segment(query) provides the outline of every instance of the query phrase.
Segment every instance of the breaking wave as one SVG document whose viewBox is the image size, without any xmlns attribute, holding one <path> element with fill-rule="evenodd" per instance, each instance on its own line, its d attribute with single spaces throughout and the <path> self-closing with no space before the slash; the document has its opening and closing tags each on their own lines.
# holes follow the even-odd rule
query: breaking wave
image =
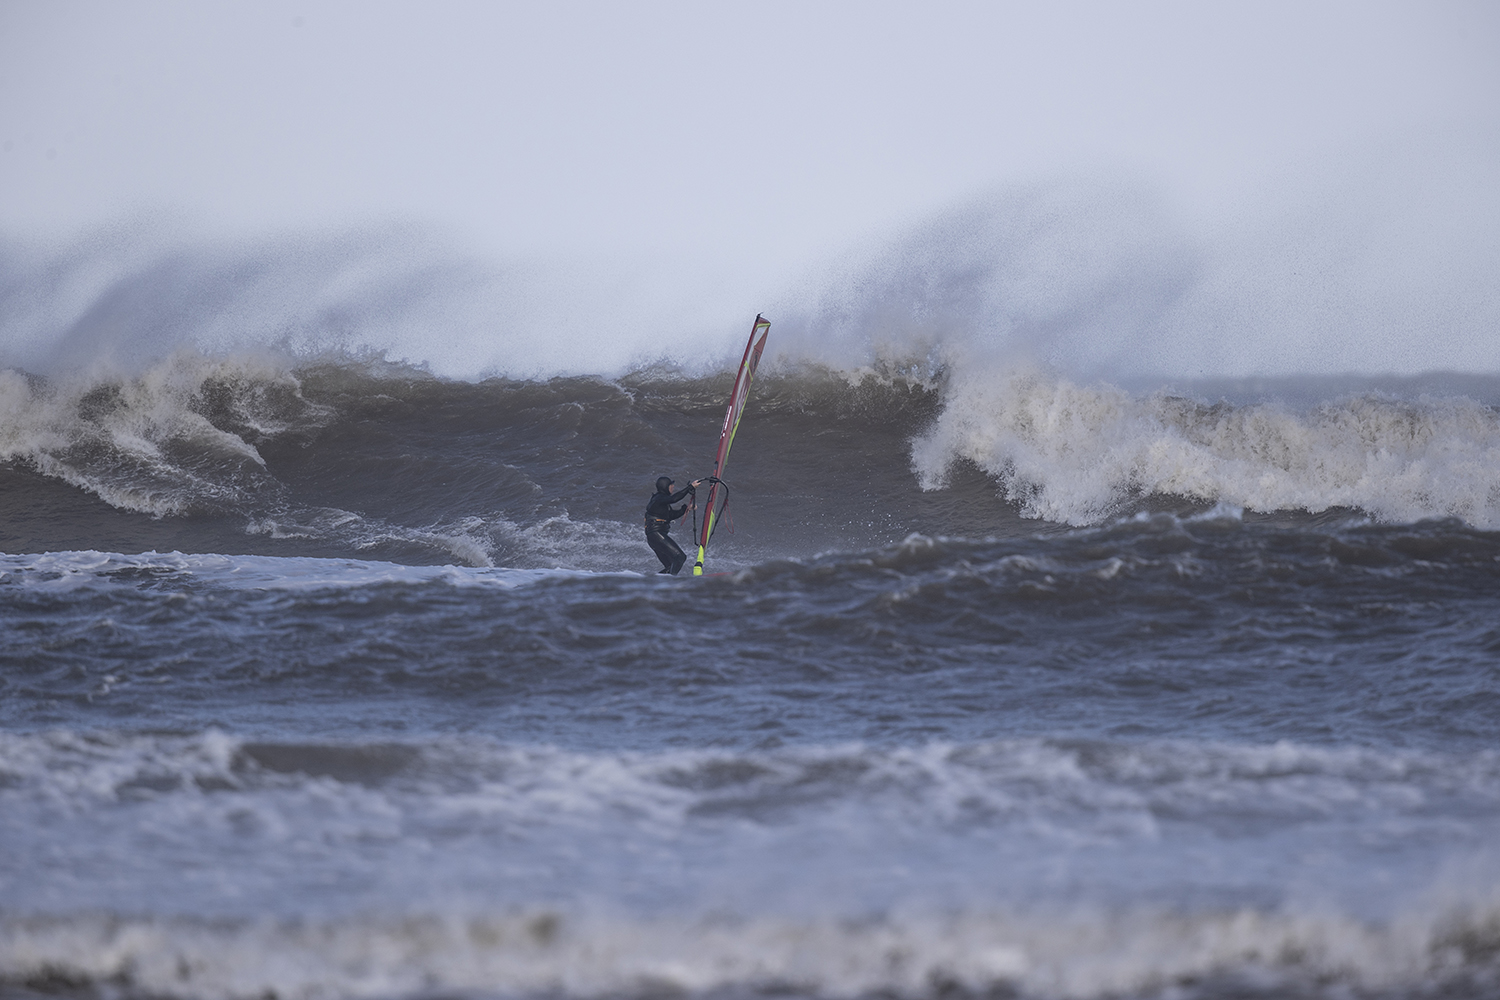
<svg viewBox="0 0 1500 1000">
<path fill-rule="evenodd" d="M 64 996 L 106 989 L 113 996 L 223 998 L 407 997 L 449 994 L 548 997 L 760 996 L 929 998 L 986 996 L 1038 998 L 1395 997 L 1435 994 L 1453 998 L 1485 997 L 1500 985 L 1500 906 L 1492 905 L 1374 925 L 1336 916 L 1225 912 L 1188 917 L 1153 911 L 1048 915 L 1000 912 L 815 921 L 726 918 L 693 922 L 575 917 L 543 909 L 488 916 L 430 914 L 324 921 L 149 919 L 100 914 L 69 917 L 0 918 L 0 984 Z"/>
<path fill-rule="evenodd" d="M 653 368 L 622 377 L 455 382 L 375 359 L 327 356 L 305 360 L 267 355 L 213 357 L 181 350 L 141 373 L 44 378 L 12 369 L 0 372 L 0 475 L 10 469 L 10 502 L 22 512 L 59 504 L 33 477 L 67 483 L 124 512 L 222 526 L 207 549 L 527 567 L 629 568 L 636 552 L 634 494 L 664 466 L 691 471 L 710 450 L 726 374 L 700 377 Z M 732 478 L 740 498 L 782 495 L 788 477 L 799 484 L 792 500 L 811 513 L 806 536 L 782 531 L 790 547 L 760 557 L 824 548 L 884 544 L 909 534 L 984 536 L 1023 531 L 1028 519 L 1089 526 L 1165 503 L 1232 507 L 1261 512 L 1350 510 L 1387 523 L 1454 517 L 1482 529 L 1500 528 L 1500 414 L 1469 395 L 1395 386 L 1382 391 L 1334 392 L 1297 404 L 1272 398 L 1246 401 L 1078 383 L 1037 368 L 936 369 L 893 366 L 846 371 L 782 365 L 760 379 Z M 91 533 L 82 509 L 73 534 L 10 547 L 127 549 L 131 544 Z M 949 498 L 935 506 L 914 500 L 917 487 Z M 161 548 L 161 540 L 126 525 L 144 548 Z M 1463 388 L 1500 394 L 1500 388 L 1471 377 Z M 187 539 L 169 548 L 209 545 Z"/>
<path fill-rule="evenodd" d="M 246 508 L 258 497 L 277 494 L 277 485 L 255 445 L 298 428 L 314 428 L 332 413 L 302 399 L 295 377 L 270 361 L 246 357 L 216 359 L 184 351 L 134 377 L 90 377 L 48 381 L 13 369 L 0 371 L 0 461 L 25 463 L 42 473 L 95 493 L 114 507 L 161 516 Z"/>
<path fill-rule="evenodd" d="M 117 896 L 159 879 L 150 917 L 122 905 L 87 906 L 123 874 L 75 886 L 72 909 L 57 911 L 34 876 L 9 870 L 10 900 L 0 914 L 0 989 L 139 997 L 400 997 L 438 994 L 597 997 L 766 995 L 927 998 L 1006 995 L 1036 998 L 1489 995 L 1500 983 L 1500 902 L 1489 887 L 1464 892 L 1438 883 L 1380 916 L 1289 897 L 1279 905 L 1111 903 L 1090 890 L 1042 904 L 1011 900 L 1005 868 L 1046 870 L 1066 857 L 1180 851 L 1186 825 L 1220 829 L 1226 842 L 1323 827 L 1336 842 L 1356 816 L 1365 836 L 1408 842 L 1418 828 L 1445 844 L 1458 824 L 1493 817 L 1500 790 L 1494 754 L 1448 755 L 1331 748 L 1044 740 L 883 748 L 854 745 L 740 752 L 583 753 L 470 739 L 415 743 L 282 743 L 235 739 L 213 731 L 189 737 L 57 732 L 0 737 L 0 795 L 11 845 L 28 856 L 61 829 L 81 875 L 139 838 L 177 845 L 151 865 L 135 861 Z M 621 900 L 633 880 L 672 882 L 697 832 L 724 856 L 705 873 L 730 864 L 776 899 L 797 895 L 782 860 L 795 854 L 792 872 L 826 885 L 811 906 L 736 906 L 705 876 L 692 906 L 641 912 Z M 939 841 L 932 872 L 916 852 L 905 859 L 919 881 L 958 864 L 977 899 L 960 905 L 907 904 L 869 903 L 902 874 L 871 869 L 894 843 Z M 288 916 L 256 896 L 268 871 L 284 879 L 315 860 L 337 905 Z M 215 889 L 228 913 L 173 916 L 173 878 L 162 865 Z M 585 898 L 546 903 L 525 890 L 556 886 L 555 865 L 566 866 Z M 353 887 L 417 878 L 370 909 Z M 243 854 L 244 863 L 207 880 L 201 863 Z"/>
<path fill-rule="evenodd" d="M 1160 392 L 1138 397 L 1109 386 L 1088 387 L 1031 371 L 996 377 L 956 374 L 949 384 L 945 406 L 936 423 L 913 442 L 913 465 L 925 489 L 940 488 L 952 463 L 967 459 L 992 476 L 1027 516 L 1078 525 L 1091 524 L 1126 511 L 1132 501 L 1144 496 L 1175 496 L 1258 511 L 1356 509 L 1387 523 L 1453 516 L 1479 528 L 1500 528 L 1500 412 L 1471 399 L 1422 396 L 1406 399 L 1378 394 L 1347 395 L 1299 411 L 1278 401 L 1236 406 L 1225 401 L 1207 402 Z"/>
</svg>

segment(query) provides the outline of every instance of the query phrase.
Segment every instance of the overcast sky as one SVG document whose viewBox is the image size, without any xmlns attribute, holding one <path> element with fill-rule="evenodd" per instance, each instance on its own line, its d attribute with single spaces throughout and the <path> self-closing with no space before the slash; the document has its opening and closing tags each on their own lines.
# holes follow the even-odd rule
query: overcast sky
<svg viewBox="0 0 1500 1000">
<path fill-rule="evenodd" d="M 494 248 L 523 253 L 615 251 L 625 244 L 697 251 L 738 240 L 800 257 L 999 184 L 1064 169 L 1131 168 L 1159 178 L 1190 203 L 1210 205 L 1286 165 L 1330 154 L 1353 143 L 1440 123 L 1496 123 L 1500 109 L 1500 5 L 1440 3 L 838 3 L 692 3 L 86 2 L 2 0 L 0 29 L 0 224 L 50 232 L 143 210 L 176 209 L 205 224 L 250 228 L 402 216 L 458 224 Z"/>
</svg>

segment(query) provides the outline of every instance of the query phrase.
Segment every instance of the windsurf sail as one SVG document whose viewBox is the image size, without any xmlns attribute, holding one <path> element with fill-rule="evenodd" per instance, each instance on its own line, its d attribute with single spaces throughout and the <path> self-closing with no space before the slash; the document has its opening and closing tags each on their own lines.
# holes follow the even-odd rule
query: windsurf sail
<svg viewBox="0 0 1500 1000">
<path fill-rule="evenodd" d="M 702 576 L 706 549 L 715 529 L 720 514 L 727 502 L 727 489 L 720 479 L 726 467 L 728 455 L 747 401 L 751 383 L 766 343 L 771 322 L 757 314 L 731 394 L 718 445 L 713 472 L 709 479 L 710 486 L 702 526 L 697 539 L 697 554 L 692 575 Z M 717 503 L 721 487 L 724 494 L 725 504 Z"/>
</svg>

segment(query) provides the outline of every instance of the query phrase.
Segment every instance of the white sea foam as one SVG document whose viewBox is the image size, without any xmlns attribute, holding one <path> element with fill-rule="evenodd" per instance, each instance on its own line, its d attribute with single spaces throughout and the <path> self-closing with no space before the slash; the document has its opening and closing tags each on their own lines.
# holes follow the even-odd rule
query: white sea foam
<svg viewBox="0 0 1500 1000">
<path fill-rule="evenodd" d="M 0 554 L 0 581 L 25 588 L 60 591 L 105 586 L 117 575 L 134 589 L 143 575 L 164 581 L 195 582 L 217 587 L 292 591 L 358 589 L 390 583 L 409 584 L 439 583 L 459 587 L 522 587 L 542 580 L 596 575 L 587 571 L 563 569 L 526 569 L 460 566 L 417 566 L 378 561 L 327 558 L 143 552 L 135 555 L 87 550 L 37 554 Z"/>
<path fill-rule="evenodd" d="M 606 572 L 641 561 L 640 527 L 609 519 L 575 520 L 565 512 L 525 525 L 503 518 L 485 522 L 484 529 L 494 540 L 495 546 L 506 551 L 508 564 L 539 567 L 558 567 L 597 572 Z"/>
<path fill-rule="evenodd" d="M 444 795 L 451 777 L 471 791 L 475 779 L 496 781 L 494 792 L 513 806 L 526 801 L 543 813 L 566 801 L 593 812 L 653 801 L 652 815 L 674 825 L 691 823 L 706 804 L 737 805 L 741 814 L 773 819 L 803 806 L 817 810 L 839 801 L 886 801 L 911 821 L 936 826 L 965 820 L 977 806 L 994 815 L 1017 815 L 1022 803 L 1067 811 L 1077 806 L 1178 815 L 1209 811 L 1236 798 L 1235 815 L 1295 816 L 1336 803 L 1366 811 L 1438 809 L 1440 801 L 1463 799 L 1475 810 L 1500 808 L 1500 757 L 1494 751 L 1455 756 L 1421 752 L 1309 746 L 1283 741 L 1261 745 L 1021 739 L 972 744 L 932 743 L 888 748 L 855 744 L 756 750 L 690 750 L 586 752 L 473 738 L 410 744 L 412 759 L 424 761 L 396 789 L 400 793 Z M 176 774 L 184 791 L 209 779 L 233 788 L 258 788 L 258 770 L 231 773 L 249 741 L 211 729 L 195 735 L 167 736 L 59 731 L 0 734 L 0 760 L 8 774 L 4 795 L 19 789 L 93 788 L 112 798 L 120 786 L 146 774 Z M 452 581 L 468 586 L 511 586 L 514 582 L 580 575 L 575 573 L 418 567 L 333 560 L 145 554 L 136 558 L 79 553 L 77 562 L 91 561 L 95 570 L 166 566 L 179 573 L 204 570 L 247 587 L 315 588 L 349 583 Z M 256 569 L 268 562 L 301 564 L 306 575 L 257 576 Z M 46 567 L 52 557 L 27 557 Z"/>
<path fill-rule="evenodd" d="M 1402 995 L 1456 987 L 1455 996 L 1483 996 L 1500 984 L 1500 971 L 1486 957 L 1495 948 L 1500 901 L 1489 901 L 1374 925 L 1338 915 L 1237 910 L 1189 915 L 1146 909 L 1109 913 L 968 912 L 943 916 L 897 913 L 874 919 L 775 919 L 640 920 L 534 909 L 483 915 L 429 913 L 323 921 L 203 921 L 87 914 L 0 918 L 0 981 L 41 985 L 72 981 L 123 988 L 131 995 L 230 998 L 273 995 L 286 998 L 427 996 L 446 992 L 570 997 L 696 995 L 727 989 L 822 997 L 890 996 L 915 998 L 1014 992 L 1038 998 L 1241 995 L 1234 987 L 1333 997 L 1376 991 Z"/>
</svg>

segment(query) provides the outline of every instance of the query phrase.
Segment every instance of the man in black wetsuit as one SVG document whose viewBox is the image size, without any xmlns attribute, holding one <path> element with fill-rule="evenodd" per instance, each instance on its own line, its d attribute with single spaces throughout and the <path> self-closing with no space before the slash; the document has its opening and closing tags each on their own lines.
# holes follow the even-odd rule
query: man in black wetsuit
<svg viewBox="0 0 1500 1000">
<path fill-rule="evenodd" d="M 693 509 L 693 502 L 674 510 L 671 505 L 689 496 L 695 497 L 695 488 L 702 480 L 695 480 L 686 488 L 674 494 L 671 490 L 673 479 L 664 475 L 656 480 L 656 491 L 649 500 L 645 513 L 645 530 L 646 540 L 663 565 L 662 574 L 677 575 L 688 557 L 669 535 L 671 523 Z"/>
</svg>

